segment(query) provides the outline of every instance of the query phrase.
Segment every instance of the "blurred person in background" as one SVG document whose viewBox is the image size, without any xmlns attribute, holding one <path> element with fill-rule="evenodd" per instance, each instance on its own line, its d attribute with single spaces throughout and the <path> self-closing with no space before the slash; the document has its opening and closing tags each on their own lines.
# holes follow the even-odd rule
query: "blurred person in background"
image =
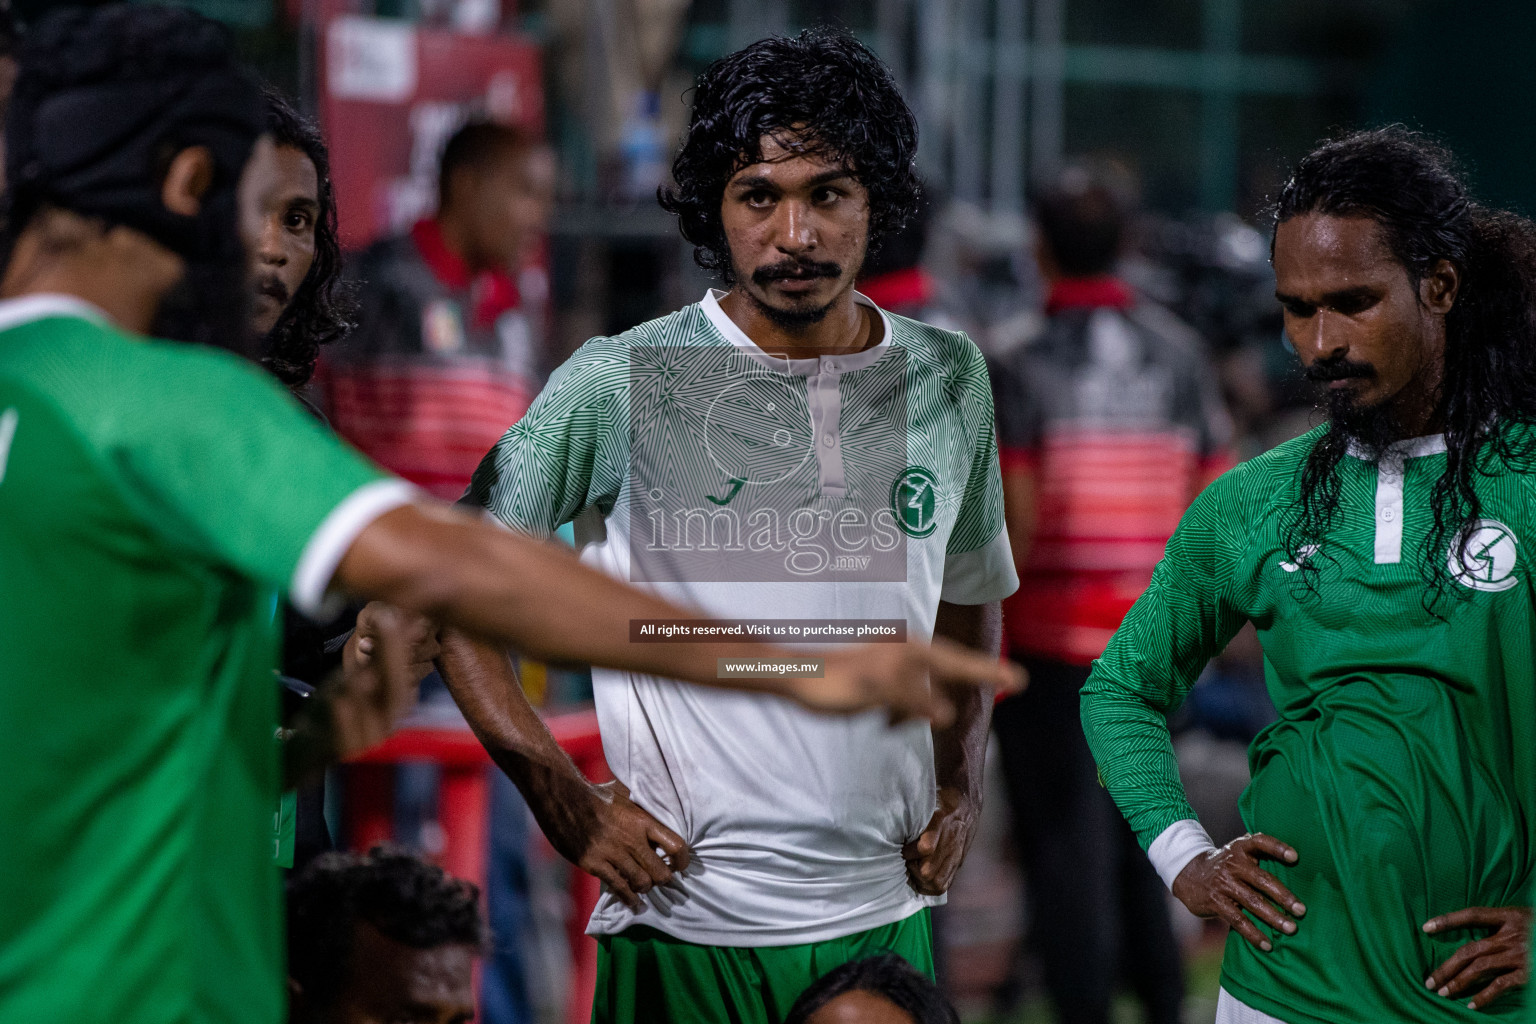
<svg viewBox="0 0 1536 1024">
<path fill-rule="evenodd" d="M 312 377 L 321 346 L 337 340 L 350 328 L 354 305 L 342 281 L 335 198 L 330 179 L 328 151 L 317 127 L 299 114 L 283 96 L 268 87 L 264 95 L 266 128 L 274 143 L 273 186 L 259 198 L 261 206 L 245 213 L 261 225 L 251 252 L 251 328 L 261 340 L 256 351 L 262 364 L 303 402 L 302 388 Z M 369 670 L 378 617 L 351 605 L 320 623 L 285 604 L 282 673 L 287 781 L 303 784 L 282 794 L 274 820 L 274 856 L 281 867 L 299 866 L 333 845 L 324 817 L 324 781 L 314 778 L 324 761 L 306 752 L 332 715 L 330 703 L 347 699 L 351 689 L 344 678 L 322 688 L 321 682 L 338 670 Z M 429 671 L 433 651 L 427 648 L 413 660 Z"/>
<path fill-rule="evenodd" d="M 289 1024 L 466 1024 L 475 1017 L 473 967 L 485 943 L 478 888 L 403 850 L 378 845 L 366 854 L 325 853 L 294 875 L 287 887 Z"/>
<path fill-rule="evenodd" d="M 523 413 L 537 390 L 543 361 L 541 316 L 518 283 L 540 247 L 553 206 L 555 175 L 554 151 L 518 128 L 472 120 L 448 140 L 439 164 L 439 208 L 435 216 L 418 222 L 407 234 L 378 241 L 350 264 L 349 273 L 359 280 L 358 329 L 328 354 L 321 381 L 326 410 L 338 432 L 386 468 L 447 501 L 460 498 L 481 455 Z"/>
<path fill-rule="evenodd" d="M 516 128 L 477 119 L 460 127 L 447 141 L 439 163 L 439 210 L 403 235 L 380 240 L 351 262 L 361 305 L 356 331 L 329 351 L 321 381 L 324 404 L 337 431 L 382 465 L 446 500 L 461 497 L 481 454 L 528 408 L 543 368 L 541 307 L 524 294 L 525 275 L 541 246 L 553 205 L 556 167 L 552 148 Z M 486 887 L 496 944 L 485 964 L 485 1009 L 489 1024 L 521 1024 L 532 1017 L 521 950 L 530 924 L 524 857 L 526 810 L 512 787 L 496 783 L 493 850 Z M 429 816 L 438 778 L 433 766 L 411 765 L 397 772 L 401 830 L 410 835 Z M 424 689 L 423 704 L 432 708 L 444 692 L 434 676 Z"/>
<path fill-rule="evenodd" d="M 663 198 L 700 263 L 728 285 L 666 317 L 582 346 L 481 464 L 468 497 L 510 527 L 541 536 L 574 519 L 587 562 L 693 602 L 711 617 L 899 619 L 912 636 L 944 638 L 996 659 L 1001 599 L 1017 586 L 1002 515 L 990 395 L 982 354 L 965 337 L 882 311 L 853 288 L 866 254 L 902 228 L 918 202 L 915 119 L 883 63 L 851 35 L 828 29 L 765 40 L 716 61 L 700 76 L 688 131 Z M 837 723 L 768 698 L 698 699 L 662 676 L 594 671 L 594 696 L 614 785 L 595 788 L 578 774 L 528 707 L 504 651 L 448 632 L 441 667 L 476 733 L 522 790 L 557 850 L 607 883 L 587 930 L 600 942 L 594 1020 L 603 1024 L 711 1019 L 774 1024 L 810 981 L 843 961 L 881 949 L 895 950 L 926 973 L 934 970 L 929 908 L 942 901 L 977 828 L 990 698 L 967 692 L 950 724 L 890 726 L 877 716 Z M 836 515 L 871 563 L 871 525 L 889 524 L 888 560 L 867 574 L 791 560 L 788 534 L 768 522 L 820 529 Z M 759 540 L 694 560 L 691 540 L 656 542 L 647 525 L 674 516 L 745 525 Z"/>
<path fill-rule="evenodd" d="M 1044 329 L 992 363 L 1007 524 L 1022 584 L 1005 609 L 1010 654 L 1029 670 L 1031 689 L 999 704 L 993 717 L 1024 875 L 1033 940 L 1055 1008 L 1065 1024 L 1105 1024 L 1121 978 L 1128 980 L 1155 1024 L 1176 1024 L 1184 993 L 1180 958 L 1159 878 L 1101 786 L 1079 722 L 1078 697 L 1092 663 L 1142 589 L 1185 508 L 1207 481 L 1228 465 L 1229 426 L 1198 338 L 1165 312 L 1143 301 L 1114 273 L 1132 213 L 1123 187 L 1109 167 L 1070 165 L 1033 198 L 1038 261 L 1048 289 Z"/>
<path fill-rule="evenodd" d="M 1325 424 L 1228 472 L 1201 495 L 1169 542 L 1152 584 L 1126 617 L 1083 690 L 1082 720 L 1106 785 L 1173 894 L 1195 914 L 1229 923 L 1216 1019 L 1223 1024 L 1358 1024 L 1527 1019 L 1536 788 L 1536 613 L 1529 562 L 1536 491 L 1536 223 L 1474 201 L 1451 154 L 1423 135 L 1392 127 L 1351 133 L 1323 143 L 1300 161 L 1278 197 L 1271 258 L 1286 332 L 1329 415 Z M 1279 719 L 1254 739 L 1241 811 L 1250 832 L 1217 848 L 1193 814 L 1171 752 L 1167 722 L 1205 665 L 1246 622 L 1256 626 Z"/>
<path fill-rule="evenodd" d="M 785 1017 L 784 1024 L 959 1024 L 959 1016 L 932 980 L 895 954 L 886 953 L 843 964 L 824 975 L 802 993 Z"/>
</svg>

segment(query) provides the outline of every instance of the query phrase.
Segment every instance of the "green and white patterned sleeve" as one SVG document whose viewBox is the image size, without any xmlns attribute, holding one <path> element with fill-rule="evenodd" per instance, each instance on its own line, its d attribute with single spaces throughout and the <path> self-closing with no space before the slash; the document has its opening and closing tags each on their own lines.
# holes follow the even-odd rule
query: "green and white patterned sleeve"
<svg viewBox="0 0 1536 1024">
<path fill-rule="evenodd" d="M 998 601 L 1017 590 L 1018 580 L 1005 525 L 991 385 L 984 358 L 977 348 L 967 341 L 967 362 L 959 382 L 968 405 L 967 425 L 973 438 L 969 472 L 956 521 L 947 543 L 941 598 L 953 604 L 975 605 Z"/>
<path fill-rule="evenodd" d="M 1083 728 L 1103 782 L 1168 885 L 1192 856 L 1210 845 L 1188 801 L 1179 773 L 1166 718 L 1181 704 L 1210 659 L 1224 648 L 1245 621 L 1226 597 L 1233 584 L 1231 539 L 1234 535 L 1235 490 L 1228 475 L 1203 493 L 1184 515 L 1154 573 L 1151 584 L 1129 612 L 1093 669 L 1080 697 Z"/>
<path fill-rule="evenodd" d="M 552 377 L 523 417 L 513 425 L 482 460 L 461 503 L 487 508 L 505 526 L 539 536 L 547 536 L 594 505 L 605 516 L 611 511 L 627 472 L 628 444 L 627 394 L 629 367 L 628 348 L 617 339 L 596 338 L 582 346 Z"/>
</svg>

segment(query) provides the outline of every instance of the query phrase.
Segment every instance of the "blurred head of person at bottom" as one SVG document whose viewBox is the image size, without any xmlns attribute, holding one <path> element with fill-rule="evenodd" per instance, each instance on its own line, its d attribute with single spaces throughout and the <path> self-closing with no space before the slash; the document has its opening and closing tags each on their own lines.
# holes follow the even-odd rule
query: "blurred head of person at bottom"
<svg viewBox="0 0 1536 1024">
<path fill-rule="evenodd" d="M 478 888 L 405 851 L 379 846 L 364 855 L 331 852 L 318 857 L 288 884 L 288 933 L 290 1020 L 293 1024 L 461 1024 L 474 1018 L 473 964 L 484 940 Z"/>
<path fill-rule="evenodd" d="M 887 953 L 844 964 L 823 976 L 801 994 L 784 1020 L 784 1024 L 959 1024 L 959 1017 L 932 980 L 895 953 Z"/>
<path fill-rule="evenodd" d="M 251 321 L 263 365 L 290 388 L 302 387 L 313 375 L 321 346 L 340 339 L 353 327 L 357 302 L 341 276 L 342 259 L 337 222 L 337 207 L 331 179 L 327 147 L 316 125 L 302 115 L 280 94 L 269 89 L 264 96 L 266 129 L 274 144 L 274 156 L 259 189 L 251 189 L 249 208 L 241 210 L 247 236 L 253 240 L 250 253 Z"/>
</svg>

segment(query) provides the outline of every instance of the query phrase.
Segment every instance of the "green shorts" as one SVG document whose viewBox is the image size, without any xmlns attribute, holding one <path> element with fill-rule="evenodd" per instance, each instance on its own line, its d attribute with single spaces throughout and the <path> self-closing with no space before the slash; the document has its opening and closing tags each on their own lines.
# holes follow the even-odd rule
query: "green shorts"
<svg viewBox="0 0 1536 1024">
<path fill-rule="evenodd" d="M 779 1024 L 802 991 L 818 978 L 844 963 L 887 951 L 896 953 L 932 978 L 934 974 L 931 913 L 927 908 L 892 924 L 830 940 L 792 946 L 734 947 L 694 945 L 645 926 L 632 927 L 618 935 L 600 936 L 592 1022 L 600 1024 Z"/>
</svg>

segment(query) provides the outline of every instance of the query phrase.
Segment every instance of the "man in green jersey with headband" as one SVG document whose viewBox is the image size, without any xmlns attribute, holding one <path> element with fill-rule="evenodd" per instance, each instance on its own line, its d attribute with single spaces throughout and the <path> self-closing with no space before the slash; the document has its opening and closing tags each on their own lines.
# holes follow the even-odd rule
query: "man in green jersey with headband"
<svg viewBox="0 0 1536 1024">
<path fill-rule="evenodd" d="M 1310 379 L 1326 386 L 1328 423 L 1222 476 L 1190 507 L 1147 591 L 1125 620 L 1082 693 L 1083 721 L 1103 779 L 1171 890 L 1195 913 L 1231 923 L 1217 1019 L 1226 1024 L 1364 1024 L 1520 1017 L 1524 1000 L 1536 807 L 1536 627 L 1530 558 L 1536 525 L 1536 431 L 1536 225 L 1471 201 L 1446 152 L 1405 129 L 1352 133 L 1322 146 L 1303 159 L 1280 195 L 1272 255 L 1286 332 Z M 1245 621 L 1258 627 L 1278 720 L 1255 739 L 1241 809 L 1251 833 L 1217 850 L 1197 824 L 1183 791 L 1164 719 Z"/>
<path fill-rule="evenodd" d="M 278 594 L 313 613 L 331 590 L 389 602 L 548 658 L 582 660 L 718 686 L 717 659 L 788 653 L 762 644 L 631 644 L 629 621 L 686 615 L 677 605 L 633 591 L 557 550 L 430 501 L 345 448 L 253 363 L 222 350 L 248 334 L 246 257 L 239 240 L 259 234 L 261 199 L 277 175 L 256 87 L 234 63 L 226 35 L 212 23 L 181 9 L 123 5 L 51 14 L 29 33 L 6 126 L 8 256 L 0 296 L 0 690 L 0 1022 L 276 1024 L 284 1014 L 280 892 L 268 842 L 278 781 L 275 686 Z M 826 657 L 824 679 L 768 680 L 765 688 L 829 710 L 890 704 L 902 715 L 933 708 L 927 675 L 1008 684 L 996 663 L 951 649 L 890 645 Z M 237 211 L 256 227 L 237 231 Z"/>
</svg>

